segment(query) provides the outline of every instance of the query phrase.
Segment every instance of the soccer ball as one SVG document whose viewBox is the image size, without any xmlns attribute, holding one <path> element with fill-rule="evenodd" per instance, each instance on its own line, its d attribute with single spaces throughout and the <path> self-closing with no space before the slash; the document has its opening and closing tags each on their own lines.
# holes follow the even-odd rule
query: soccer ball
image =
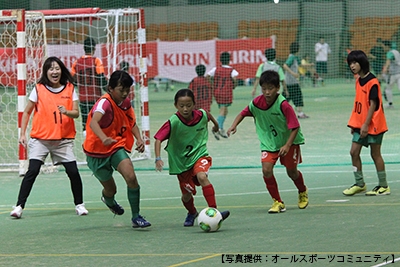
<svg viewBox="0 0 400 267">
<path fill-rule="evenodd" d="M 214 232 L 218 230 L 221 226 L 223 219 L 221 213 L 216 209 L 217 208 L 207 207 L 200 212 L 198 218 L 198 224 L 203 231 L 208 232 Z"/>
</svg>

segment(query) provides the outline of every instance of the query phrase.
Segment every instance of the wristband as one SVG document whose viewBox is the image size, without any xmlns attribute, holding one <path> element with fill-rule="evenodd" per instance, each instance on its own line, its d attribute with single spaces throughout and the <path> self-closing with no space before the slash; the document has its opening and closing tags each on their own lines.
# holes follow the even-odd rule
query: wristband
<svg viewBox="0 0 400 267">
<path fill-rule="evenodd" d="M 155 159 L 155 163 L 160 160 L 161 160 L 161 157 L 156 157 Z"/>
</svg>

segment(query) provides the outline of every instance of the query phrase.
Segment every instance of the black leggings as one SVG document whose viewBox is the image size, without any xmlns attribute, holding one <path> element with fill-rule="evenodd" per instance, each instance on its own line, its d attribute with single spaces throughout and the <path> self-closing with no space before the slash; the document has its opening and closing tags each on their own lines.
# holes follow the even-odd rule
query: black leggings
<svg viewBox="0 0 400 267">
<path fill-rule="evenodd" d="M 25 175 L 22 181 L 19 192 L 17 206 L 20 205 L 24 208 L 28 197 L 32 189 L 34 183 L 40 171 L 41 166 L 43 163 L 41 160 L 34 159 L 29 160 L 29 165 L 28 170 Z M 70 184 L 74 200 L 75 205 L 83 203 L 83 189 L 82 182 L 77 166 L 76 161 L 71 162 L 62 163 L 68 176 L 70 180 Z"/>
</svg>

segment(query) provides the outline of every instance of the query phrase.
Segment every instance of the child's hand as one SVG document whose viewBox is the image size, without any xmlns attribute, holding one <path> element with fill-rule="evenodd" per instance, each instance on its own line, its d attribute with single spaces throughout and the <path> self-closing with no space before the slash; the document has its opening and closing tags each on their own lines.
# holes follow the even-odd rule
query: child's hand
<svg viewBox="0 0 400 267">
<path fill-rule="evenodd" d="M 110 137 L 106 137 L 106 138 L 102 140 L 102 143 L 106 146 L 112 145 L 112 144 L 117 142 L 118 141 Z"/>
<path fill-rule="evenodd" d="M 236 133 L 236 127 L 232 127 L 228 128 L 227 132 L 226 132 L 229 137 L 231 133 L 234 134 Z"/>
<path fill-rule="evenodd" d="M 142 139 L 138 140 L 136 140 L 136 146 L 135 150 L 139 152 L 139 153 L 143 153 L 145 149 L 144 143 Z"/>
<path fill-rule="evenodd" d="M 218 125 L 214 125 L 212 129 L 213 132 L 216 133 L 219 131 L 219 126 Z"/>
<path fill-rule="evenodd" d="M 290 146 L 286 145 L 284 145 L 284 146 L 280 148 L 279 153 L 278 155 L 281 156 L 286 156 L 289 150 Z"/>
<path fill-rule="evenodd" d="M 63 114 L 66 115 L 67 111 L 65 107 L 66 106 L 60 105 L 59 104 L 58 109 L 62 115 Z"/>
<path fill-rule="evenodd" d="M 155 163 L 155 165 L 156 171 L 157 171 L 161 172 L 163 168 L 164 164 L 165 163 L 161 160 L 157 160 Z"/>
</svg>

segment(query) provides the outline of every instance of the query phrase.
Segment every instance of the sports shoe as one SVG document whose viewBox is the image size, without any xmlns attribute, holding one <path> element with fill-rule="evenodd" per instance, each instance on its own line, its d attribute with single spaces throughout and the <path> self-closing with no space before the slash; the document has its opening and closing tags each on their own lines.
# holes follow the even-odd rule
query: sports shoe
<svg viewBox="0 0 400 267">
<path fill-rule="evenodd" d="M 390 195 L 390 188 L 389 186 L 385 187 L 380 186 L 376 186 L 372 191 L 369 191 L 364 194 L 367 196 L 375 196 Z"/>
<path fill-rule="evenodd" d="M 76 205 L 75 210 L 77 215 L 79 216 L 86 215 L 88 214 L 88 210 L 85 208 L 85 204 L 84 203 Z"/>
<path fill-rule="evenodd" d="M 274 202 L 272 206 L 268 211 L 268 213 L 278 213 L 286 211 L 286 210 L 285 206 L 283 202 L 280 202 L 274 199 Z"/>
<path fill-rule="evenodd" d="M 22 205 L 18 205 L 18 206 L 13 207 L 13 209 L 10 214 L 10 216 L 14 217 L 18 219 L 21 218 L 23 210 L 21 206 Z"/>
<path fill-rule="evenodd" d="M 219 133 L 220 132 L 216 132 L 212 131 L 213 134 L 216 140 L 220 140 Z"/>
<path fill-rule="evenodd" d="M 151 223 L 146 220 L 140 215 L 138 215 L 138 217 L 132 219 L 132 227 L 135 228 L 145 228 L 151 226 Z"/>
<path fill-rule="evenodd" d="M 305 119 L 310 117 L 304 113 L 301 114 L 297 116 L 299 119 Z"/>
<path fill-rule="evenodd" d="M 198 215 L 198 212 L 194 213 L 196 214 L 190 214 L 188 213 L 184 223 L 185 228 L 186 227 L 193 226 L 194 224 L 194 222 Z"/>
<path fill-rule="evenodd" d="M 365 183 L 363 187 L 361 187 L 356 184 L 355 184 L 353 185 L 349 188 L 344 190 L 343 193 L 344 195 L 348 196 L 352 196 L 352 195 L 365 192 L 366 190 L 367 189 Z"/>
<path fill-rule="evenodd" d="M 219 129 L 219 135 L 224 138 L 228 138 L 228 136 L 225 131 L 224 129 Z"/>
<path fill-rule="evenodd" d="M 229 217 L 230 213 L 231 212 L 227 210 L 222 212 L 221 213 L 223 220 L 227 219 Z"/>
<path fill-rule="evenodd" d="M 308 205 L 309 202 L 308 197 L 308 189 L 305 190 L 307 191 L 301 192 L 298 194 L 298 207 L 301 209 L 305 209 Z"/>
<path fill-rule="evenodd" d="M 124 210 L 122 206 L 120 205 L 114 200 L 114 205 L 110 207 L 110 206 L 107 205 L 105 200 L 104 197 L 101 197 L 102 202 L 109 208 L 112 213 L 116 215 L 120 215 L 124 214 Z"/>
</svg>

